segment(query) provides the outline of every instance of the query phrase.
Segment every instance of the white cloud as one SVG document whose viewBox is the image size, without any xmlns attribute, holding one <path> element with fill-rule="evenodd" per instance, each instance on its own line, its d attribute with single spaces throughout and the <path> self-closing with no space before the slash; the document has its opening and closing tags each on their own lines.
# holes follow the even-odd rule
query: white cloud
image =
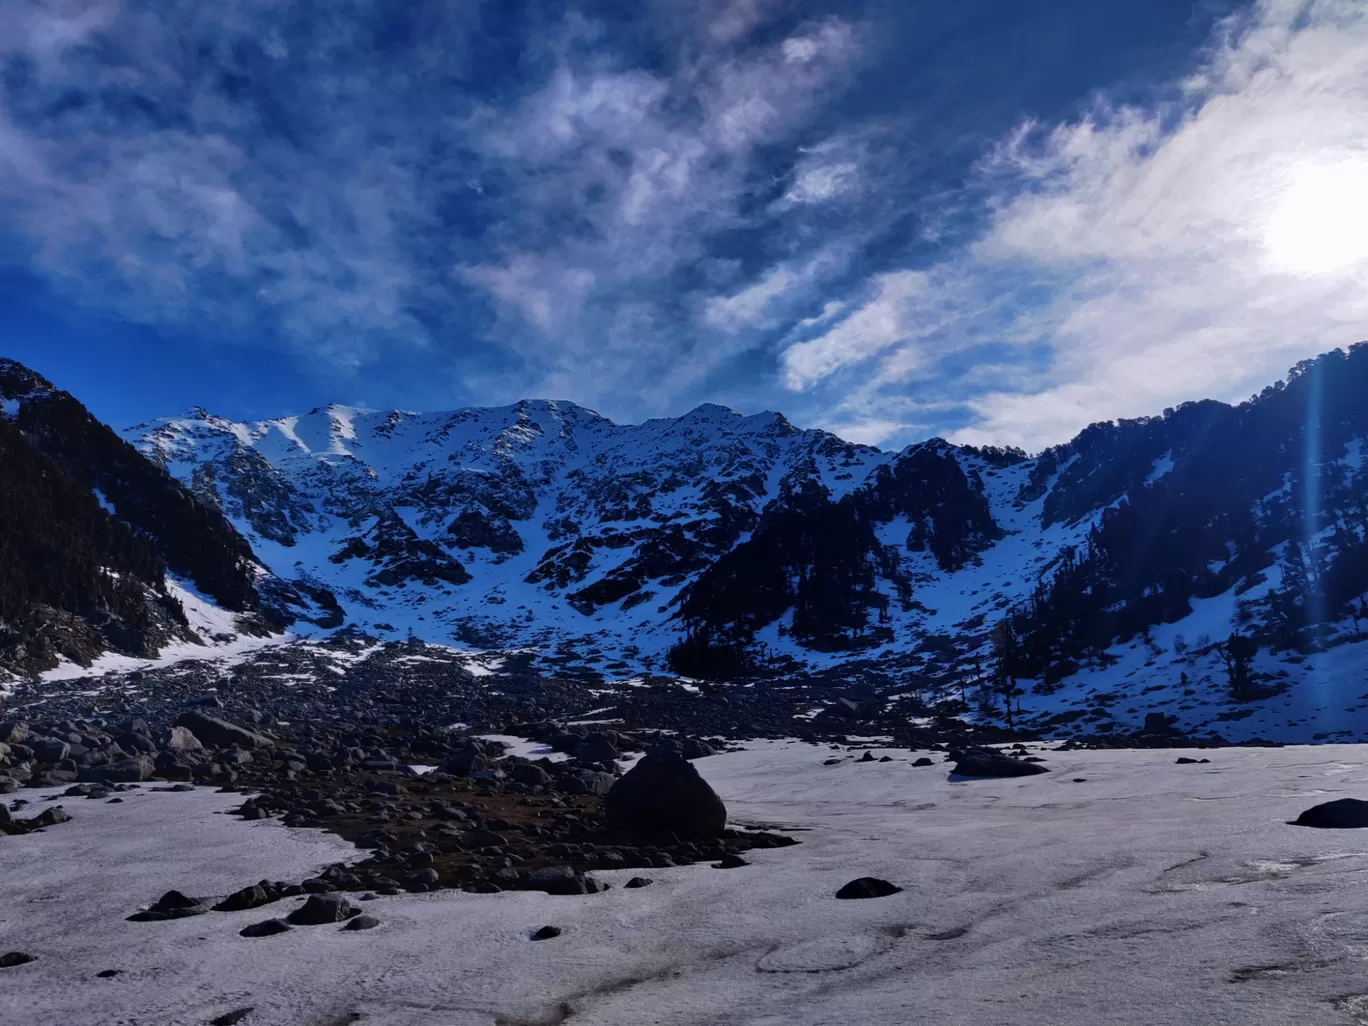
<svg viewBox="0 0 1368 1026">
<path fill-rule="evenodd" d="M 979 242 L 924 269 L 920 278 L 883 278 L 876 296 L 818 339 L 791 346 L 783 356 L 787 387 L 808 389 L 844 368 L 870 361 L 865 384 L 846 403 L 868 404 L 879 388 L 892 404 L 912 380 L 925 380 L 928 365 L 955 351 L 993 343 L 1047 343 L 1053 353 L 1047 380 L 984 393 L 971 388 L 961 397 L 977 417 L 956 439 L 1033 447 L 1062 440 L 1092 421 L 1151 413 L 1186 398 L 1243 398 L 1300 358 L 1368 336 L 1368 250 L 1360 237 L 1368 201 L 1348 183 L 1368 180 L 1368 8 L 1356 0 L 1266 1 L 1226 26 L 1176 104 L 1153 110 L 1099 106 L 1088 118 L 1051 128 L 1029 124 L 1004 143 L 986 167 L 998 181 L 1008 178 Z M 888 281 L 916 281 L 917 287 L 889 294 Z M 1045 300 L 1024 298 L 1033 285 L 1046 292 Z M 1338 189 L 1338 217 L 1324 190 Z"/>
<path fill-rule="evenodd" d="M 917 301 L 927 297 L 929 278 L 921 272 L 907 271 L 881 275 L 876 280 L 873 298 L 839 324 L 818 338 L 792 345 L 783 354 L 784 381 L 790 389 L 803 389 L 850 365 L 862 362 L 920 334 L 914 313 Z"/>
<path fill-rule="evenodd" d="M 799 279 L 787 268 L 776 268 L 761 281 L 731 296 L 710 298 L 705 305 L 704 320 L 708 325 L 728 331 L 733 331 L 760 323 L 768 306 L 771 302 L 784 294 Z"/>
</svg>

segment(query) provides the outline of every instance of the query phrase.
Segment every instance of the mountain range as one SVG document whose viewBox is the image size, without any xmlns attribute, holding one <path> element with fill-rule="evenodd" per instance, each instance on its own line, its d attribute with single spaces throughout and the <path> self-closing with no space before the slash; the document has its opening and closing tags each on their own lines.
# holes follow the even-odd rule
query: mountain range
<svg viewBox="0 0 1368 1026">
<path fill-rule="evenodd" d="M 278 419 L 237 423 L 198 408 L 113 433 L 74 399 L 20 364 L 0 360 L 0 644 L 0 660 L 30 672 L 109 650 L 144 656 L 196 633 L 179 609 L 187 598 L 233 612 L 248 632 L 314 634 L 346 626 L 374 635 L 474 648 L 534 650 L 545 665 L 622 678 L 642 671 L 727 680 L 800 673 L 879 683 L 1049 725 L 1116 713 L 1132 693 L 1162 689 L 1173 715 L 1201 718 L 1216 695 L 1296 724 L 1315 679 L 1361 691 L 1361 628 L 1368 617 L 1368 343 L 1305 361 L 1245 403 L 1190 402 L 1150 417 L 1093 424 L 1071 441 L 1038 454 L 930 440 L 892 453 L 795 426 L 775 412 L 746 417 L 710 404 L 679 417 L 623 426 L 570 402 L 536 401 L 443 413 L 365 410 L 336 405 Z"/>
</svg>

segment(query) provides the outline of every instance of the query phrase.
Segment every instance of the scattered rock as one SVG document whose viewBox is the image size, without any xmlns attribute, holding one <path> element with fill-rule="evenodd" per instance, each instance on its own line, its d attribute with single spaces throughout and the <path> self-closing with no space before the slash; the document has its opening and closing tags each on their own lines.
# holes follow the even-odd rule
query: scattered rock
<svg viewBox="0 0 1368 1026">
<path fill-rule="evenodd" d="M 276 896 L 268 892 L 260 883 L 242 889 L 229 895 L 212 908 L 216 911 L 230 912 L 250 910 L 267 904 L 274 900 Z"/>
<path fill-rule="evenodd" d="M 855 879 L 842 887 L 835 895 L 837 899 L 866 899 L 884 897 L 901 892 L 902 888 L 896 886 L 885 880 L 869 877 Z"/>
</svg>

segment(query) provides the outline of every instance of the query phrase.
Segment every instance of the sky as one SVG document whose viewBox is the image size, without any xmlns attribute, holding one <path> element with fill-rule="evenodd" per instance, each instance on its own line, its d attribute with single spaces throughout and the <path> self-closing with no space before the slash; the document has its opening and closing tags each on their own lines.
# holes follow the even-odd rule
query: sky
<svg viewBox="0 0 1368 1026">
<path fill-rule="evenodd" d="M 118 427 L 200 406 L 239 420 L 295 414 L 330 403 L 428 411 L 537 398 L 569 399 L 626 423 L 719 402 L 747 414 L 778 409 L 795 422 L 887 448 L 931 437 L 1040 450 L 1099 420 L 1149 415 L 1190 399 L 1244 400 L 1304 358 L 1368 338 L 1368 5 L 1359 0 L 954 0 L 586 0 L 335 0 L 327 5 L 297 0 L 8 0 L 0 5 L 0 352 L 39 369 Z"/>
</svg>

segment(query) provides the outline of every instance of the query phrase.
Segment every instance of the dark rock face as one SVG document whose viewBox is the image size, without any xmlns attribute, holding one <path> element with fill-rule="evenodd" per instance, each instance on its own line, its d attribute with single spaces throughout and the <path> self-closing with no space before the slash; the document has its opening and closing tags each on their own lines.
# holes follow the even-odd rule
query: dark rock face
<svg viewBox="0 0 1368 1026">
<path fill-rule="evenodd" d="M 1320 804 L 1302 812 L 1291 824 L 1309 827 L 1327 829 L 1351 829 L 1368 828 L 1368 801 L 1346 798 Z"/>
<path fill-rule="evenodd" d="M 994 749 L 981 747 L 967 749 L 955 755 L 955 773 L 964 776 L 986 778 L 1007 778 L 1027 776 L 1049 772 L 1044 765 L 1037 763 L 1029 763 L 1006 755 Z"/>
<path fill-rule="evenodd" d="M 360 915 L 360 910 L 348 902 L 343 896 L 336 894 L 312 894 L 302 906 L 288 915 L 287 920 L 291 925 L 322 925 L 341 922 Z"/>
<path fill-rule="evenodd" d="M 694 767 L 680 755 L 669 753 L 651 753 L 643 758 L 611 788 L 604 799 L 609 828 L 631 835 L 649 836 L 669 833 L 681 838 L 718 837 L 725 830 L 727 813 L 725 805 Z"/>
<path fill-rule="evenodd" d="M 854 880 L 845 885 L 836 893 L 835 897 L 842 900 L 865 899 L 884 897 L 901 892 L 902 888 L 879 878 L 867 877 Z"/>
</svg>

